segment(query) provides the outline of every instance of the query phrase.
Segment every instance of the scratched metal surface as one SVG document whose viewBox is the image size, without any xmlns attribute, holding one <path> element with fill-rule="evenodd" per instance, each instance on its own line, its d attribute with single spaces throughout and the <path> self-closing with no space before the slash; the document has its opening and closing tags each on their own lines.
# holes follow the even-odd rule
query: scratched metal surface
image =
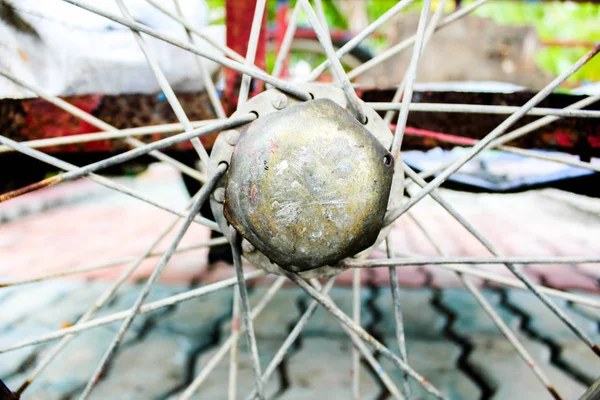
<svg viewBox="0 0 600 400">
<path fill-rule="evenodd" d="M 229 222 L 248 240 L 280 266 L 296 271 L 303 271 L 326 265 L 334 265 L 342 259 L 365 249 L 374 243 L 381 228 L 388 200 L 394 170 L 391 155 L 375 137 L 343 109 L 331 100 L 322 99 L 296 105 L 259 119 L 247 126 L 234 150 L 226 189 L 225 215 Z"/>
</svg>

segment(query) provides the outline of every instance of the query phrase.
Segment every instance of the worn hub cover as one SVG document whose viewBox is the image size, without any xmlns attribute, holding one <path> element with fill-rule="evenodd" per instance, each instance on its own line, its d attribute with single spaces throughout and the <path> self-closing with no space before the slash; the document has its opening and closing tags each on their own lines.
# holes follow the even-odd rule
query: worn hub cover
<svg viewBox="0 0 600 400">
<path fill-rule="evenodd" d="M 345 110 L 331 100 L 321 99 L 302 103 L 259 118 L 247 125 L 233 151 L 226 185 L 224 215 L 241 235 L 279 266 L 292 271 L 303 271 L 326 265 L 334 265 L 343 259 L 365 249 L 374 243 L 382 226 L 393 176 L 393 161 L 390 154 L 375 137 Z"/>
</svg>

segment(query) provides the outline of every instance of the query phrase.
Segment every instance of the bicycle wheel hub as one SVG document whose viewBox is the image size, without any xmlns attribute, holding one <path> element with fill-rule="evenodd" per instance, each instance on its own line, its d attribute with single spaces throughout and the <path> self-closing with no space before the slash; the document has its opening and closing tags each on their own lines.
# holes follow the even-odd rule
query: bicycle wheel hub
<svg viewBox="0 0 600 400">
<path fill-rule="evenodd" d="M 321 98 L 305 102 L 281 98 L 282 94 L 273 89 L 251 99 L 239 112 L 255 111 L 260 117 L 238 130 L 228 131 L 218 137 L 210 162 L 229 162 L 229 170 L 217 196 L 211 202 L 217 221 L 225 230 L 230 223 L 245 239 L 244 256 L 256 264 L 272 272 L 275 266 L 296 272 L 304 272 L 327 266 L 334 269 L 339 262 L 372 246 L 380 235 L 394 177 L 393 158 L 386 148 L 391 140 L 391 133 L 385 128 L 388 136 L 384 142 L 373 133 L 372 128 L 386 126 L 372 109 L 367 118 L 374 121 L 363 126 L 343 108 L 345 102 L 337 96 Z M 271 111 L 266 113 L 263 108 L 268 104 Z"/>
<path fill-rule="evenodd" d="M 234 149 L 226 186 L 224 215 L 240 234 L 278 265 L 294 271 L 301 271 L 335 263 L 368 247 L 374 243 L 381 228 L 386 209 L 393 172 L 392 156 L 370 133 L 347 112 L 331 100 L 321 99 L 298 104 L 258 119 L 247 125 Z"/>
</svg>

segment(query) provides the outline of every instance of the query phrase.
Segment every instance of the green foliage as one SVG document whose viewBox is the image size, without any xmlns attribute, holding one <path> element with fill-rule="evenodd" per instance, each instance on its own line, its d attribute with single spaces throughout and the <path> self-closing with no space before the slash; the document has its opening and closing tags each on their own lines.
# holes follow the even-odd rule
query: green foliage
<svg viewBox="0 0 600 400">
<path fill-rule="evenodd" d="M 476 9 L 474 15 L 493 19 L 496 23 L 508 25 L 529 25 L 535 27 L 541 41 L 571 41 L 600 42 L 600 5 L 589 3 L 559 2 L 536 2 L 504 0 L 494 0 Z M 546 46 L 536 54 L 536 62 L 542 70 L 554 75 L 558 75 L 571 65 L 588 50 L 584 47 Z M 327 20 L 331 28 L 348 30 L 348 21 L 338 8 L 333 0 L 322 0 Z M 397 0 L 359 0 L 364 2 L 369 21 L 375 20 L 397 3 Z M 597 57 L 575 74 L 569 81 L 573 83 L 588 80 L 600 80 L 600 59 Z M 224 23 L 224 12 L 225 0 L 207 0 L 211 13 L 211 23 Z M 384 38 L 370 39 L 365 43 L 378 49 L 387 46 Z M 276 0 L 267 0 L 269 20 L 272 21 L 275 15 Z M 404 12 L 417 12 L 423 4 L 422 0 L 417 0 L 407 7 Z M 455 6 L 455 0 L 447 0 L 446 5 L 446 12 L 451 12 Z M 301 13 L 298 23 L 307 25 L 306 17 Z M 437 6 L 441 0 L 432 0 L 433 7 Z M 473 2 L 475 0 L 465 0 L 463 6 Z M 292 0 L 291 7 L 296 3 Z"/>
<path fill-rule="evenodd" d="M 477 9 L 474 14 L 481 17 L 488 17 L 500 24 L 530 25 L 536 28 L 540 41 L 573 41 L 600 42 L 600 5 L 588 3 L 534 2 L 497 0 L 489 3 Z M 554 75 L 561 74 L 589 50 L 583 47 L 546 46 L 536 56 L 536 62 L 541 69 Z M 600 59 L 595 58 L 569 79 L 571 83 L 589 80 L 600 80 Z"/>
</svg>

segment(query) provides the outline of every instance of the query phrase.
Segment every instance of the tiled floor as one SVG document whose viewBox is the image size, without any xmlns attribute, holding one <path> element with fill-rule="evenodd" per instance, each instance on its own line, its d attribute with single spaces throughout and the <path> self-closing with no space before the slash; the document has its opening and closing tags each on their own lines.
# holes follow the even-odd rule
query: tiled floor
<svg viewBox="0 0 600 400">
<path fill-rule="evenodd" d="M 414 368 L 452 399 L 474 399 L 551 398 L 473 298 L 461 288 L 454 274 L 435 266 L 398 268 L 409 359 Z M 76 181 L 0 204 L 0 282 L 8 282 L 41 274 L 139 255 L 172 220 L 172 216 L 84 181 Z M 131 399 L 168 399 L 181 392 L 229 335 L 232 291 L 226 290 L 138 317 L 92 398 Z M 551 190 L 509 195 L 471 194 L 443 191 L 443 196 L 506 255 L 591 255 L 600 253 L 600 202 Z M 600 361 L 529 293 L 490 286 L 483 293 L 551 379 L 565 399 L 577 398 L 600 372 Z M 80 274 L 64 279 L 0 289 L 0 348 L 67 326 L 83 314 L 123 269 L 123 265 Z M 350 399 L 350 341 L 329 314 L 319 307 L 266 388 L 273 398 L 290 399 L 318 398 L 326 392 L 331 399 Z M 120 325 L 115 323 L 81 333 L 24 394 L 23 399 L 75 399 Z M 255 322 L 263 369 L 311 301 L 296 288 L 286 285 Z M 363 327 L 394 351 L 396 344 L 388 269 L 381 268 L 362 272 L 361 316 Z M 207 250 L 195 250 L 175 255 L 148 301 L 160 299 L 233 274 L 230 265 L 207 266 Z M 488 255 L 482 247 L 438 205 L 428 200 L 412 211 L 431 231 L 450 255 Z M 531 265 L 524 269 L 532 279 L 557 288 L 596 292 L 599 271 L 595 265 Z M 118 179 L 177 209 L 184 209 L 187 197 L 179 177 L 168 168 L 158 165 L 138 179 Z M 14 390 L 51 348 L 45 345 L 0 353 L 0 378 Z M 435 256 L 435 252 L 410 218 L 404 217 L 393 227 L 392 241 L 397 251 Z M 148 276 L 158 259 L 147 259 L 131 280 L 99 314 L 104 315 L 129 308 L 139 293 L 142 278 Z M 228 355 L 201 388 L 197 399 L 227 398 Z M 573 319 L 597 342 L 600 317 L 596 309 L 559 302 Z M 385 390 L 366 364 L 362 365 L 360 383 L 363 398 L 385 398 Z M 343 273 L 330 295 L 343 311 L 351 312 L 351 273 Z M 238 395 L 243 399 L 252 387 L 251 365 L 242 339 Z M 209 238 L 208 229 L 193 225 L 181 246 L 193 245 Z M 251 287 L 251 299 L 254 304 L 266 291 L 265 284 Z M 401 373 L 379 357 L 396 383 L 401 382 Z M 475 266 L 508 275 L 504 266 Z M 426 397 L 418 385 L 412 385 L 413 395 Z M 170 241 L 166 238 L 157 249 L 164 250 Z"/>
</svg>

